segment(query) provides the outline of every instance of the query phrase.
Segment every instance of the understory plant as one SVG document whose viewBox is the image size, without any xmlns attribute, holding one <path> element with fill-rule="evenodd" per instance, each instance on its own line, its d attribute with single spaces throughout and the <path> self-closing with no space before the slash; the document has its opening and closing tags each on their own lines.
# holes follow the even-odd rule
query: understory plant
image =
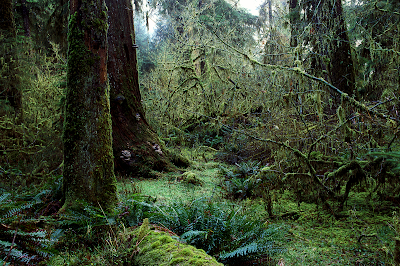
<svg viewBox="0 0 400 266">
<path fill-rule="evenodd" d="M 54 247 L 58 240 L 61 234 L 61 230 L 53 230 L 49 228 L 43 228 L 40 224 L 45 224 L 45 218 L 39 215 L 51 210 L 53 203 L 51 200 L 52 190 L 44 190 L 34 195 L 27 195 L 23 196 L 19 195 L 12 197 L 10 193 L 3 192 L 0 196 L 0 263 L 3 265 L 37 265 L 41 262 L 48 259 L 56 253 Z"/>
<path fill-rule="evenodd" d="M 236 163 L 233 168 L 227 167 L 220 165 L 220 174 L 223 178 L 221 186 L 225 193 L 228 198 L 237 199 L 251 198 L 256 196 L 257 189 L 261 183 L 261 179 L 258 178 L 257 175 L 260 169 L 260 162 L 249 161 L 247 162 Z"/>
<path fill-rule="evenodd" d="M 215 256 L 219 261 L 232 266 L 244 261 L 251 261 L 261 257 L 270 256 L 278 252 L 282 252 L 283 248 L 279 245 L 283 242 L 283 228 L 273 224 L 267 224 L 257 220 L 253 220 L 245 214 L 242 209 L 231 204 L 216 201 L 211 198 L 200 198 L 188 203 L 180 202 L 167 206 L 156 206 L 157 210 L 152 218 L 152 222 L 156 223 L 168 228 L 175 233 L 180 236 L 180 240 L 204 250 L 211 255 Z"/>
</svg>

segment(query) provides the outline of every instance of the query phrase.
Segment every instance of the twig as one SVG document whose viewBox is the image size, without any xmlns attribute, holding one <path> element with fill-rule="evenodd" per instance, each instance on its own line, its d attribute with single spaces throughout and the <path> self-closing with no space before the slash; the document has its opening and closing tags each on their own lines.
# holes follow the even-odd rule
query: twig
<svg viewBox="0 0 400 266">
<path fill-rule="evenodd" d="M 375 237 L 379 239 L 378 235 L 376 233 L 370 234 L 366 234 L 362 233 L 359 237 L 357 241 L 359 243 L 361 243 L 361 239 L 364 237 Z"/>
<path fill-rule="evenodd" d="M 15 241 L 19 226 L 19 224 L 18 224 L 15 230 L 15 231 L 11 245 L 11 246 L 6 258 L 5 258 L 3 266 L 5 266 L 8 258 L 9 258 L 10 255 L 12 250 L 14 247 Z"/>
</svg>

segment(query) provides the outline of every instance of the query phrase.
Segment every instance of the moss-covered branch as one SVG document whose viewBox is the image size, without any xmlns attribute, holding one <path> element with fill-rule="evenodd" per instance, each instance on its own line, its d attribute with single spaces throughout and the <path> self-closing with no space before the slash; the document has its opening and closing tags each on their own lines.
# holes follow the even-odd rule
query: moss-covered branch
<svg viewBox="0 0 400 266">
<path fill-rule="evenodd" d="M 299 67 L 288 67 L 277 65 L 266 64 L 259 62 L 251 57 L 247 54 L 237 49 L 226 42 L 215 32 L 212 33 L 225 45 L 231 49 L 235 52 L 241 55 L 253 64 L 256 65 L 274 70 L 283 70 L 291 72 L 295 72 L 297 74 L 308 78 L 316 81 L 320 83 L 325 85 L 337 93 L 342 96 L 342 100 L 347 100 L 348 102 L 362 111 L 372 114 L 384 119 L 391 119 L 400 122 L 400 119 L 393 117 L 388 116 L 380 112 L 374 110 L 361 103 L 339 89 L 324 79 L 310 74 L 305 71 Z"/>
<path fill-rule="evenodd" d="M 331 196 L 336 198 L 336 196 L 334 192 L 329 188 L 322 183 L 321 180 L 317 177 L 315 168 L 312 166 L 311 162 L 306 154 L 302 153 L 300 150 L 293 148 L 286 144 L 282 142 L 276 141 L 271 139 L 267 139 L 259 138 L 248 133 L 243 131 L 238 131 L 241 133 L 249 137 L 259 141 L 265 142 L 272 143 L 285 148 L 293 152 L 294 154 L 305 162 L 309 171 L 310 172 L 305 174 L 308 175 L 322 188 Z"/>
</svg>

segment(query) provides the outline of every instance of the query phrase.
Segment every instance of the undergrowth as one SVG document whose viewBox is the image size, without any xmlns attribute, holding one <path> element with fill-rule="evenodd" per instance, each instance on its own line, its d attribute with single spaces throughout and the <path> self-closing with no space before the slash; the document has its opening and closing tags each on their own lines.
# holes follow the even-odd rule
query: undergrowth
<svg viewBox="0 0 400 266">
<path fill-rule="evenodd" d="M 256 259 L 261 256 L 270 255 L 283 251 L 282 242 L 284 229 L 278 226 L 265 224 L 261 221 L 257 220 L 251 220 L 241 209 L 230 204 L 216 201 L 211 198 L 201 198 L 188 203 L 184 202 L 176 203 L 170 206 L 157 206 L 158 211 L 151 220 L 168 228 L 180 236 L 180 240 L 205 250 L 209 254 L 213 255 L 219 260 L 229 265 L 234 265 L 243 261 L 248 261 Z"/>
<path fill-rule="evenodd" d="M 0 262 L 4 265 L 38 265 L 51 257 L 57 253 L 55 247 L 61 235 L 61 230 L 43 226 L 48 223 L 47 219 L 42 215 L 46 212 L 46 216 L 55 211 L 60 207 L 50 210 L 54 204 L 54 191 L 50 189 L 41 191 L 35 195 L 23 195 L 11 196 L 11 193 L 3 192 L 0 196 Z"/>
<path fill-rule="evenodd" d="M 61 173 L 62 159 L 62 148 L 61 135 L 63 123 L 63 109 L 62 102 L 65 85 L 66 64 L 59 51 L 58 45 L 53 44 L 53 55 L 49 56 L 45 52 L 33 51 L 30 43 L 22 43 L 19 48 L 23 52 L 19 53 L 18 59 L 27 63 L 20 66 L 20 74 L 22 98 L 23 105 L 20 116 L 15 116 L 12 111 L 7 109 L 7 104 L 1 103 L 0 112 L 0 133 L 2 137 L 0 141 L 0 181 L 8 190 L 13 192 L 30 185 L 45 184 L 52 175 L 57 175 Z"/>
</svg>

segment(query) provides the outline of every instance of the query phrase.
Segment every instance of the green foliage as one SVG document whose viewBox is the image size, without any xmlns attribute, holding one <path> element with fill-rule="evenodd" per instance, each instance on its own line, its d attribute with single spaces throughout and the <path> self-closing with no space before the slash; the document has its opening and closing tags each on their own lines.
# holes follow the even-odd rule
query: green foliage
<svg viewBox="0 0 400 266">
<path fill-rule="evenodd" d="M 225 193 L 228 198 L 237 199 L 252 198 L 256 197 L 259 192 L 260 185 L 262 180 L 257 176 L 259 172 L 259 168 L 260 162 L 250 161 L 246 162 L 241 162 L 240 164 L 236 163 L 234 169 L 228 168 L 220 165 L 220 173 L 224 179 L 223 180 L 221 186 Z"/>
<path fill-rule="evenodd" d="M 213 201 L 209 199 L 198 199 L 188 204 L 184 203 L 177 203 L 169 205 L 163 205 L 155 204 L 153 200 L 148 197 L 134 195 L 130 198 L 126 198 L 119 206 L 115 213 L 107 215 L 98 208 L 93 207 L 82 202 L 82 211 L 69 211 L 61 216 L 57 223 L 58 227 L 64 228 L 64 247 L 72 248 L 83 243 L 87 249 L 95 248 L 98 244 L 108 247 L 102 254 L 97 254 L 98 258 L 91 261 L 99 261 L 106 260 L 112 262 L 130 261 L 129 257 L 134 250 L 129 242 L 130 237 L 126 227 L 139 225 L 143 220 L 161 225 L 164 229 L 180 235 L 180 240 L 184 242 L 205 250 L 211 255 L 216 256 L 219 261 L 229 264 L 235 262 L 249 260 L 283 251 L 279 244 L 283 238 L 283 228 L 272 225 L 266 225 L 258 220 L 251 220 L 240 208 L 236 208 L 232 205 Z M 51 261 L 57 261 L 54 257 Z"/>
<path fill-rule="evenodd" d="M 55 230 L 39 228 L 37 224 L 40 220 L 37 216 L 41 211 L 43 207 L 47 205 L 52 192 L 51 190 L 44 190 L 35 195 L 28 195 L 23 197 L 19 196 L 12 197 L 9 193 L 0 194 L 0 262 L 7 266 L 9 261 L 14 265 L 36 265 L 41 261 L 48 259 L 56 253 L 54 246 L 58 241 L 62 230 Z"/>
<path fill-rule="evenodd" d="M 22 97 L 22 115 L 18 118 L 10 112 L 0 112 L 0 134 L 3 136 L 0 141 L 0 182 L 13 190 L 44 181 L 46 176 L 60 173 L 62 160 L 61 126 L 63 122 L 62 105 L 63 90 L 65 86 L 65 66 L 56 44 L 54 48 L 54 56 L 49 57 L 39 52 L 31 55 L 22 51 L 32 49 L 29 44 L 25 43 L 19 46 L 19 59 L 25 63 L 20 68 L 20 73 Z"/>
<path fill-rule="evenodd" d="M 384 158 L 386 159 L 386 161 L 391 165 L 390 170 L 397 174 L 398 173 L 400 172 L 400 151 L 398 152 L 375 152 L 369 153 L 373 156 Z"/>
<path fill-rule="evenodd" d="M 274 225 L 264 225 L 258 220 L 251 220 L 240 208 L 236 208 L 232 205 L 214 201 L 211 199 L 201 198 L 188 203 L 176 203 L 170 206 L 160 206 L 152 219 L 153 222 L 161 224 L 167 227 L 179 235 L 181 240 L 204 250 L 208 253 L 218 258 L 221 262 L 229 264 L 240 261 L 251 260 L 266 254 L 271 255 L 277 252 L 281 252 L 280 242 L 282 241 L 283 233 L 282 228 Z"/>
<path fill-rule="evenodd" d="M 153 204 L 156 200 L 150 197 L 137 194 L 134 195 L 130 196 L 130 198 L 126 199 L 125 204 L 120 204 L 117 208 L 117 212 L 119 213 L 118 217 L 125 225 L 130 226 L 135 226 L 142 222 L 146 218 L 150 217 L 154 209 Z"/>
</svg>

